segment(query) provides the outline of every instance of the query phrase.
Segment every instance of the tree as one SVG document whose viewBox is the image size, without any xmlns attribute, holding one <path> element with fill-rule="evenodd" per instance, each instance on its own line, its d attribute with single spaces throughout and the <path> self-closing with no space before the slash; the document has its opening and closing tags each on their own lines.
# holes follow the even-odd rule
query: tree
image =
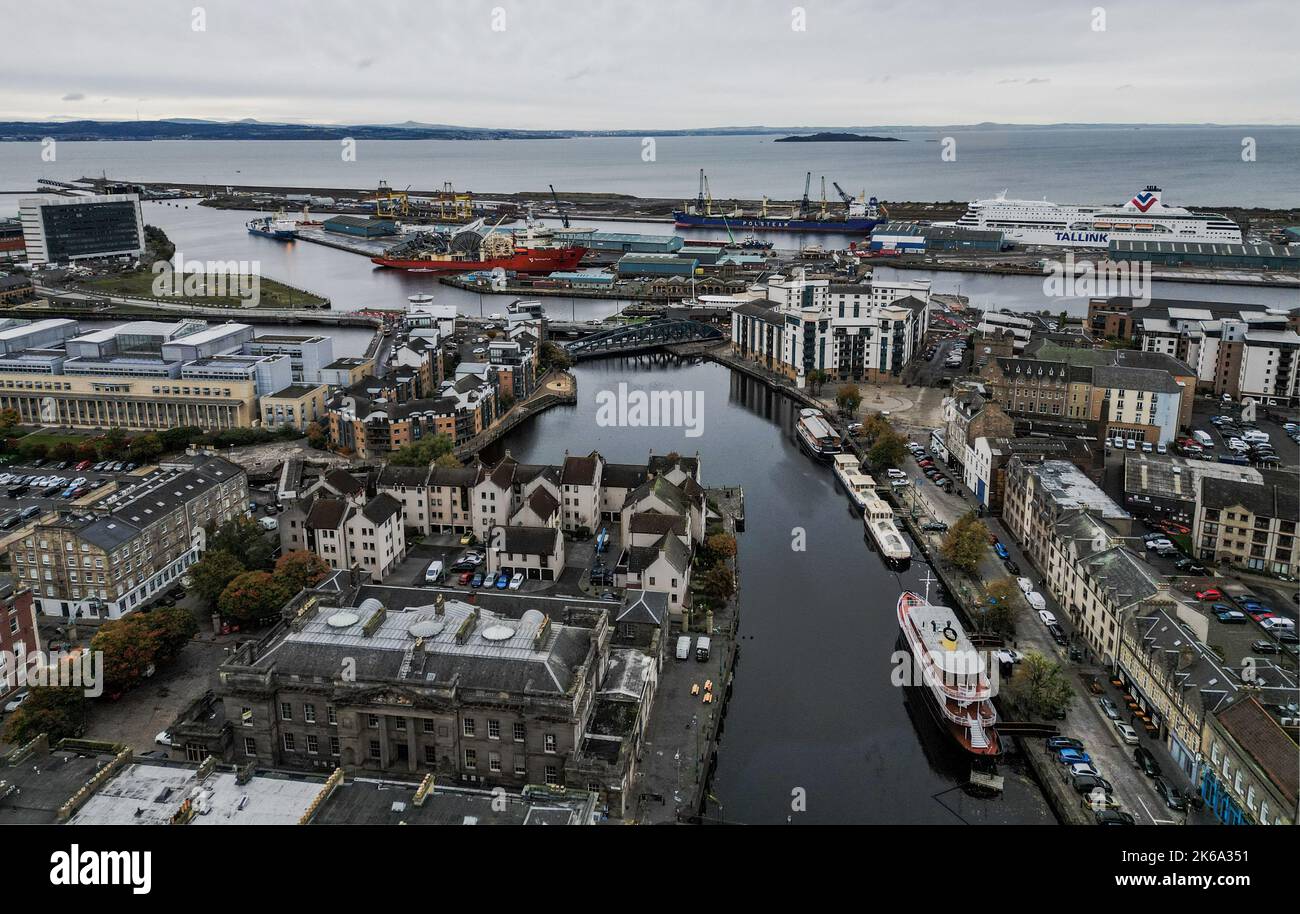
<svg viewBox="0 0 1300 914">
<path fill-rule="evenodd" d="M 31 461 L 45 459 L 48 452 L 48 447 L 43 443 L 38 441 L 34 442 L 24 440 L 19 443 L 18 449 L 24 458 Z"/>
<path fill-rule="evenodd" d="M 227 586 L 218 599 L 218 608 L 223 616 L 246 622 L 252 622 L 267 619 L 276 615 L 291 596 L 281 582 L 272 574 L 262 571 L 248 571 L 236 576 Z"/>
<path fill-rule="evenodd" d="M 98 453 L 95 442 L 87 440 L 79 443 L 76 447 L 76 452 L 75 456 L 78 461 L 89 461 L 94 462 L 98 460 Z"/>
<path fill-rule="evenodd" d="M 102 459 L 119 459 L 124 456 L 127 448 L 127 441 L 125 433 L 121 428 L 114 427 L 109 430 L 107 434 L 99 440 L 99 454 Z"/>
<path fill-rule="evenodd" d="M 50 452 L 51 456 L 55 461 L 72 462 L 76 460 L 77 448 L 71 442 L 63 441 L 54 445 Z"/>
<path fill-rule="evenodd" d="M 737 545 L 734 536 L 724 532 L 720 532 L 708 536 L 705 541 L 705 550 L 717 560 L 733 558 L 737 552 Z"/>
<path fill-rule="evenodd" d="M 159 638 L 152 628 L 147 613 L 134 613 L 127 616 L 104 623 L 91 639 L 90 650 L 102 652 L 104 687 L 106 692 L 115 693 L 126 690 L 148 674 L 151 666 L 159 659 Z"/>
<path fill-rule="evenodd" d="M 968 512 L 951 527 L 946 536 L 941 547 L 943 555 L 954 565 L 967 572 L 975 571 L 988 546 L 988 532 L 986 527 L 976 516 L 974 512 Z"/>
<path fill-rule="evenodd" d="M 296 594 L 306 588 L 311 587 L 323 580 L 330 572 L 330 566 L 315 553 L 305 550 L 287 552 L 275 563 L 274 575 L 290 594 Z"/>
<path fill-rule="evenodd" d="M 1004 682 L 1001 688 L 1003 699 L 1019 713 L 1032 717 L 1057 719 L 1069 709 L 1073 695 L 1070 683 L 1059 664 L 1035 651 L 1027 651 L 1009 683 Z"/>
<path fill-rule="evenodd" d="M 164 662 L 178 655 L 185 645 L 198 633 L 199 627 L 192 611 L 182 606 L 159 606 L 146 615 L 157 641 L 157 662 Z"/>
<path fill-rule="evenodd" d="M 162 440 L 158 434 L 149 433 L 136 437 L 130 442 L 129 451 L 131 458 L 138 463 L 150 463 L 157 459 L 163 453 L 164 447 Z"/>
<path fill-rule="evenodd" d="M 209 609 L 216 608 L 218 599 L 230 581 L 247 569 L 231 552 L 220 549 L 209 549 L 190 569 L 188 573 L 191 580 L 191 590 L 196 593 Z"/>
<path fill-rule="evenodd" d="M 245 570 L 269 570 L 273 565 L 272 554 L 275 547 L 265 538 L 265 532 L 254 519 L 244 516 L 238 516 L 223 524 L 214 531 L 210 531 L 208 538 L 208 549 L 226 551 L 238 560 Z"/>
<path fill-rule="evenodd" d="M 906 448 L 902 437 L 891 429 L 887 428 L 878 435 L 868 452 L 868 459 L 872 465 L 879 468 L 886 467 L 896 467 L 904 461 L 906 453 Z"/>
<path fill-rule="evenodd" d="M 21 419 L 20 415 L 17 410 L 10 408 L 0 409 L 0 432 L 6 432 L 18 425 Z"/>
<path fill-rule="evenodd" d="M 839 387 L 836 393 L 835 401 L 839 410 L 846 415 L 855 415 L 862 401 L 862 396 L 858 386 L 851 384 L 846 384 Z"/>
<path fill-rule="evenodd" d="M 989 633 L 1008 634 L 1014 633 L 1015 605 L 1014 600 L 1020 589 L 1009 577 L 990 582 L 985 589 L 986 603 L 975 611 L 973 620 L 978 631 Z"/>
<path fill-rule="evenodd" d="M 445 468 L 462 468 L 462 462 L 450 451 L 439 456 L 434 462 L 434 466 Z"/>
<path fill-rule="evenodd" d="M 5 724 L 3 735 L 5 741 L 13 744 L 22 745 L 42 734 L 47 734 L 51 742 L 80 735 L 85 726 L 86 701 L 83 689 L 76 687 L 52 687 L 38 686 L 31 689 L 27 698 L 19 708 L 10 714 Z"/>
<path fill-rule="evenodd" d="M 553 369 L 568 369 L 574 364 L 572 356 L 562 347 L 551 341 L 547 341 L 542 344 L 538 359 L 539 367 L 543 373 Z"/>
<path fill-rule="evenodd" d="M 450 437 L 444 434 L 435 434 L 403 446 L 389 454 L 389 463 L 407 466 L 427 466 L 444 454 L 451 452 L 454 446 Z"/>
<path fill-rule="evenodd" d="M 812 390 L 814 396 L 818 395 L 822 386 L 828 379 L 827 373 L 819 369 L 812 369 L 806 376 L 806 382 Z"/>
<path fill-rule="evenodd" d="M 325 449 L 328 444 L 328 433 L 325 427 L 318 421 L 314 421 L 308 424 L 306 431 L 309 446 L 318 449 Z"/>
<path fill-rule="evenodd" d="M 732 597 L 735 592 L 735 585 L 734 576 L 729 568 L 724 564 L 716 564 L 705 571 L 700 575 L 699 580 L 702 592 L 713 602 L 723 604 Z"/>
</svg>

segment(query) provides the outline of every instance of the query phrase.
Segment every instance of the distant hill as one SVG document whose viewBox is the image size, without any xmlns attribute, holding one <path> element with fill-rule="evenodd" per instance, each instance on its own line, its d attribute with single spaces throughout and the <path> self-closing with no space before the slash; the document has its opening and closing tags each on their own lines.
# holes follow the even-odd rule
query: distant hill
<svg viewBox="0 0 1300 914">
<path fill-rule="evenodd" d="M 808 135 L 795 135 L 782 137 L 772 141 L 779 143 L 789 142 L 796 143 L 847 142 L 903 142 L 905 141 L 894 137 L 884 137 L 847 133 L 821 132 Z"/>
</svg>

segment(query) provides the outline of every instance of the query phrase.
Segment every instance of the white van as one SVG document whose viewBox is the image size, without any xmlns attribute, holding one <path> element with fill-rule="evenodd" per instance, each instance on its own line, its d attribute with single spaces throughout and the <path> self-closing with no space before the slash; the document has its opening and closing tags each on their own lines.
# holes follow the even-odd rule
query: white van
<svg viewBox="0 0 1300 914">
<path fill-rule="evenodd" d="M 675 654 L 676 660 L 686 660 L 689 658 L 691 649 L 691 636 L 683 635 L 678 638 Z"/>
<path fill-rule="evenodd" d="M 1030 591 L 1025 595 L 1026 599 L 1030 606 L 1036 610 L 1044 610 L 1046 606 L 1046 602 L 1042 595 L 1035 591 Z"/>
<path fill-rule="evenodd" d="M 709 636 L 700 636 L 696 643 L 695 659 L 700 662 L 705 662 L 709 660 L 711 643 Z"/>
<path fill-rule="evenodd" d="M 435 560 L 427 567 L 425 575 L 425 583 L 438 583 L 443 579 L 444 571 L 444 563 L 440 560 Z"/>
<path fill-rule="evenodd" d="M 1194 439 L 1202 446 L 1208 448 L 1213 446 L 1213 440 L 1209 434 L 1202 430 L 1195 430 L 1192 434 Z"/>
<path fill-rule="evenodd" d="M 275 531 L 278 527 L 278 522 L 276 518 L 272 517 L 259 517 L 259 523 L 262 528 L 269 531 Z"/>
</svg>

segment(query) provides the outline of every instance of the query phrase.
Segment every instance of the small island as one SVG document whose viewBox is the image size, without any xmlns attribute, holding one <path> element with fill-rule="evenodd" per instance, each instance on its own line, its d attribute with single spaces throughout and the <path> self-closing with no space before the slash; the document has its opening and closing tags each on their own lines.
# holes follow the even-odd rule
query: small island
<svg viewBox="0 0 1300 914">
<path fill-rule="evenodd" d="M 809 135 L 793 135 L 779 138 L 773 141 L 778 143 L 785 142 L 903 142 L 904 140 L 892 137 L 884 137 L 846 133 L 822 132 Z"/>
</svg>

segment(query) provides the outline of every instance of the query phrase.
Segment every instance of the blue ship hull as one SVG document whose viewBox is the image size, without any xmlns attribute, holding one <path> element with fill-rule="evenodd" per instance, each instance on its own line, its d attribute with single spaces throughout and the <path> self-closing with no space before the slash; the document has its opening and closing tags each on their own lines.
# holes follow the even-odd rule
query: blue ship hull
<svg viewBox="0 0 1300 914">
<path fill-rule="evenodd" d="M 675 226 L 686 228 L 699 227 L 796 232 L 819 232 L 849 234 L 868 234 L 877 226 L 884 223 L 887 219 L 870 217 L 826 220 L 752 216 L 726 217 L 718 215 L 697 215 L 680 211 L 674 211 Z"/>
<path fill-rule="evenodd" d="M 290 231 L 278 231 L 261 229 L 249 227 L 247 232 L 257 236 L 271 238 L 277 240 L 293 240 L 297 237 L 296 232 Z"/>
</svg>

